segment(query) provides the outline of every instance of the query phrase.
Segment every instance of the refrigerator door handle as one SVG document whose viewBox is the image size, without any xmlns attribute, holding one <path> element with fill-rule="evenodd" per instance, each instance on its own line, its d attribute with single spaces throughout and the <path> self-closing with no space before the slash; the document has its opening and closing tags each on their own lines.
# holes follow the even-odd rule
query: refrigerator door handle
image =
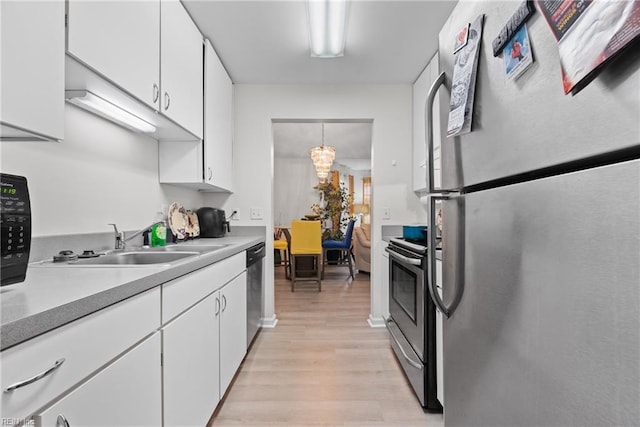
<svg viewBox="0 0 640 427">
<path fill-rule="evenodd" d="M 429 90 L 426 105 L 426 124 L 427 128 L 425 133 L 427 140 L 427 177 L 429 193 L 445 192 L 444 190 L 435 188 L 434 183 L 434 164 L 433 147 L 434 143 L 433 124 L 433 106 L 436 94 L 440 87 L 445 83 L 446 77 L 445 72 L 441 72 L 437 79 L 434 82 Z"/>
<path fill-rule="evenodd" d="M 461 301 L 464 289 L 464 197 L 457 193 L 429 195 L 428 211 L 429 221 L 427 231 L 428 247 L 427 254 L 428 272 L 427 277 L 430 296 L 439 311 L 447 318 L 451 316 Z M 453 297 L 447 306 L 437 291 L 436 274 L 436 248 L 437 240 L 436 231 L 437 227 L 436 220 L 436 201 L 442 201 L 446 203 L 454 203 L 456 207 L 456 216 L 455 221 L 447 227 L 448 232 L 446 242 L 449 246 L 446 251 L 446 256 L 454 257 L 453 263 L 454 269 L 452 283 L 442 283 L 443 296 L 446 287 L 453 286 Z M 443 247 L 445 242 L 443 239 Z"/>
</svg>

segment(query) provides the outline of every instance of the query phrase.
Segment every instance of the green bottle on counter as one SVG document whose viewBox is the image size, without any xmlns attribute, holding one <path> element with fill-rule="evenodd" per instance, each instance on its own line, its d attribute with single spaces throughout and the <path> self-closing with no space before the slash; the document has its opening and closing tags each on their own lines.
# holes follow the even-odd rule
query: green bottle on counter
<svg viewBox="0 0 640 427">
<path fill-rule="evenodd" d="M 166 246 L 166 227 L 164 223 L 155 224 L 152 228 L 151 233 L 151 247 Z"/>
</svg>

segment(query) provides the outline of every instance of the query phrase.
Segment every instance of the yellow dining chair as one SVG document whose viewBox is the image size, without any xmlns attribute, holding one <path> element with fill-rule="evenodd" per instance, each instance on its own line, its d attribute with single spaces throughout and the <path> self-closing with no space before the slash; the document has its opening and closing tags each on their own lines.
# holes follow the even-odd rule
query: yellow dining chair
<svg viewBox="0 0 640 427">
<path fill-rule="evenodd" d="M 323 252 L 321 234 L 321 225 L 320 221 L 293 220 L 291 230 L 291 237 L 290 260 L 291 264 L 292 292 L 294 291 L 296 281 L 313 281 L 318 282 L 319 291 L 321 291 L 321 269 L 323 262 Z M 311 270 L 301 271 L 297 271 L 296 262 L 298 257 L 313 257 L 313 263 Z M 314 275 L 301 277 L 297 275 L 300 273 L 311 273 Z"/>
</svg>

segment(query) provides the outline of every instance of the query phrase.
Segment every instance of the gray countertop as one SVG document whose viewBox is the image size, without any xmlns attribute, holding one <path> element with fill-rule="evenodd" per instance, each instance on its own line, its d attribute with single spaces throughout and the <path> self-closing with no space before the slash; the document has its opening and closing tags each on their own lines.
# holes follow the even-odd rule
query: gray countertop
<svg viewBox="0 0 640 427">
<path fill-rule="evenodd" d="M 228 245 L 218 250 L 187 258 L 170 265 L 120 266 L 81 266 L 58 265 L 47 267 L 30 263 L 24 282 L 0 288 L 0 351 L 16 345 L 87 315 L 198 269 L 234 255 L 260 242 L 264 242 L 264 235 L 255 236 L 239 236 L 210 239 L 205 238 L 179 243 L 181 245 Z"/>
</svg>

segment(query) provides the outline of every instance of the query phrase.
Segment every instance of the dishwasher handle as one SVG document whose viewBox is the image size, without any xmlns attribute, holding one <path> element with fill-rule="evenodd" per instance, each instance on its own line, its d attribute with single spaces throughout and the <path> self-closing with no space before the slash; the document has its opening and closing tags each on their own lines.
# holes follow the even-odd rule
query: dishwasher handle
<svg viewBox="0 0 640 427">
<path fill-rule="evenodd" d="M 265 243 L 261 242 L 251 247 L 246 250 L 246 266 L 247 268 L 259 261 L 261 259 L 265 257 Z"/>
</svg>

